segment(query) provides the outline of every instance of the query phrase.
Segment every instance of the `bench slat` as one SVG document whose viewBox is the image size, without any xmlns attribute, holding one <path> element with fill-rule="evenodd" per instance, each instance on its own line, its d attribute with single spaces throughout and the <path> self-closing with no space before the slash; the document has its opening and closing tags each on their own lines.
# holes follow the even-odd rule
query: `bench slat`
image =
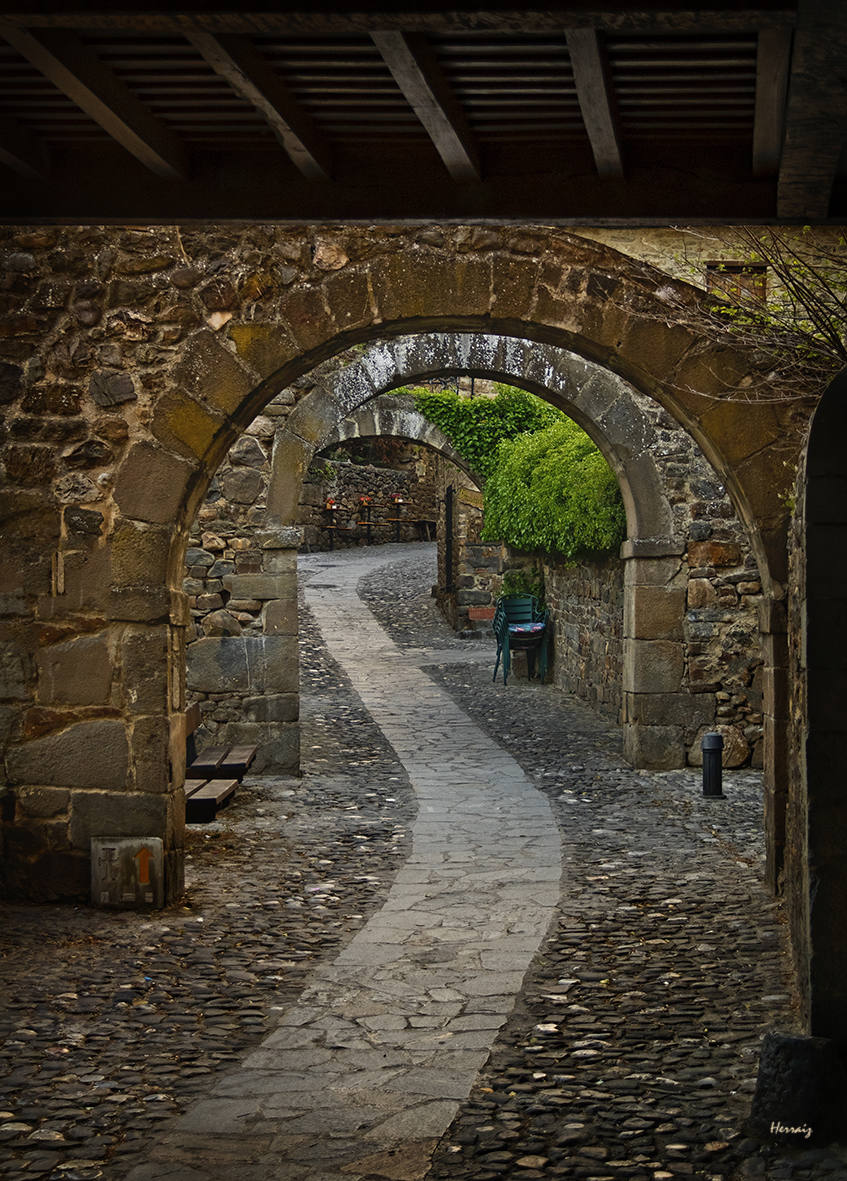
<svg viewBox="0 0 847 1181">
<path fill-rule="evenodd" d="M 240 779 L 254 760 L 257 750 L 255 746 L 233 746 L 220 763 L 214 775 L 227 777 L 233 775 Z"/>
<path fill-rule="evenodd" d="M 206 749 L 192 762 L 188 770 L 193 778 L 212 778 L 229 750 L 228 746 L 219 746 Z"/>
<path fill-rule="evenodd" d="M 230 780 L 218 779 L 206 783 L 193 791 L 186 801 L 186 823 L 204 823 L 214 819 L 217 811 L 234 793 L 238 786 L 238 780 L 234 779 Z"/>
<path fill-rule="evenodd" d="M 205 786 L 208 781 L 206 778 L 194 778 L 185 780 L 184 788 L 186 799 L 196 792 L 201 788 Z"/>
</svg>

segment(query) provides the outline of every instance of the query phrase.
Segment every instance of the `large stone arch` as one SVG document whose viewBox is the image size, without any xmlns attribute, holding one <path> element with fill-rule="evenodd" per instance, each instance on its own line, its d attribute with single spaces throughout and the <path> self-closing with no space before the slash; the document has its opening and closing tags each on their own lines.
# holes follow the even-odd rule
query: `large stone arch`
<svg viewBox="0 0 847 1181">
<path fill-rule="evenodd" d="M 77 428 L 83 436 L 107 429 L 114 445 L 92 449 L 81 458 L 102 473 L 90 494 L 57 483 L 68 434 L 36 435 L 36 443 L 11 447 L 6 458 L 9 514 L 17 522 L 5 569 L 11 653 L 5 694 L 7 881 L 12 890 L 76 896 L 86 891 L 91 836 L 162 836 L 171 897 L 179 890 L 183 811 L 186 600 L 179 589 L 188 530 L 216 467 L 240 433 L 279 392 L 297 388 L 298 379 L 338 352 L 376 339 L 447 328 L 552 344 L 605 367 L 657 401 L 691 432 L 719 474 L 750 534 L 767 594 L 779 599 L 785 581 L 786 486 L 804 408 L 768 400 L 767 359 L 738 347 L 714 348 L 697 328 L 700 293 L 606 247 L 555 230 L 523 227 L 308 227 L 249 225 L 188 233 L 160 226 L 154 239 L 130 228 L 88 230 L 85 260 L 75 248 L 75 226 L 29 235 L 33 278 L 23 277 L 14 328 L 0 345 L 5 364 L 3 396 L 13 418 L 42 398 L 44 374 L 70 374 L 94 405 Z M 89 326 L 105 313 L 122 316 L 120 371 L 89 339 Z M 43 298 L 65 255 L 78 257 L 72 283 L 88 285 L 75 300 Z M 303 418 L 298 427 L 312 443 L 332 424 Z M 67 673 L 85 649 L 88 674 L 82 684 Z M 726 400 L 737 389 L 750 390 L 753 401 Z M 99 409 L 107 407 L 109 423 L 99 428 Z M 186 242 L 198 264 L 186 267 Z M 268 552 L 281 538 L 267 537 Z"/>
</svg>

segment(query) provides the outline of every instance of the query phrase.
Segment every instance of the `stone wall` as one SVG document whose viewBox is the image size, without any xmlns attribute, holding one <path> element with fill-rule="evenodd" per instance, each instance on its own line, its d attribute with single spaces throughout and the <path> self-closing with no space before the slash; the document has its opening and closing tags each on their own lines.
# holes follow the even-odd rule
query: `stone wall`
<svg viewBox="0 0 847 1181">
<path fill-rule="evenodd" d="M 396 466 L 386 467 L 340 461 L 319 456 L 313 461 L 304 482 L 297 520 L 304 530 L 304 542 L 306 550 L 324 550 L 337 546 L 419 540 L 427 537 L 434 527 L 437 516 L 436 472 L 433 453 L 429 449 L 413 444 L 403 444 L 395 458 Z M 370 540 L 367 528 L 361 523 L 368 517 L 362 497 L 370 500 Z M 332 515 L 325 509 L 329 500 L 338 506 Z M 332 519 L 339 528 L 331 532 L 327 527 Z M 395 493 L 403 498 L 400 505 L 394 499 Z"/>
<path fill-rule="evenodd" d="M 494 614 L 493 592 L 499 582 L 498 575 L 501 565 L 501 545 L 482 543 L 480 536 L 482 525 L 482 494 L 469 478 L 453 464 L 439 456 L 437 463 L 438 501 L 438 569 L 436 599 L 442 612 L 455 631 L 471 633 L 486 629 Z M 452 503 L 452 526 L 448 526 L 448 503 Z"/>
<path fill-rule="evenodd" d="M 545 599 L 553 620 L 553 644 L 552 681 L 559 689 L 576 695 L 616 722 L 621 719 L 623 667 L 623 614 L 624 592 L 623 564 L 617 557 L 565 567 L 546 560 L 543 564 Z"/>
</svg>

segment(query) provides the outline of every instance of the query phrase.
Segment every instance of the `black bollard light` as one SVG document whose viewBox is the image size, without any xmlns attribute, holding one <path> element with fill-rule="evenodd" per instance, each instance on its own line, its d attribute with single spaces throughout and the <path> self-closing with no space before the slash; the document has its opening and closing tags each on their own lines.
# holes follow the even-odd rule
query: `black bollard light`
<svg viewBox="0 0 847 1181">
<path fill-rule="evenodd" d="M 722 762 L 723 738 L 721 734 L 716 732 L 708 732 L 703 737 L 701 742 L 703 777 L 703 795 L 709 797 L 722 797 Z"/>
</svg>

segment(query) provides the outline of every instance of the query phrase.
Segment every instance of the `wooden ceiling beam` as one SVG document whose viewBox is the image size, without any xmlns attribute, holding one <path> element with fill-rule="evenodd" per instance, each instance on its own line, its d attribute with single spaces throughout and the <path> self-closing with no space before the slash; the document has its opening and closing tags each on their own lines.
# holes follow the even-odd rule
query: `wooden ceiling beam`
<svg viewBox="0 0 847 1181">
<path fill-rule="evenodd" d="M 758 38 L 753 154 L 753 174 L 758 177 L 774 176 L 778 173 L 783 144 L 786 102 L 790 69 L 792 34 L 790 30 L 780 29 L 761 30 Z"/>
<path fill-rule="evenodd" d="M 646 1 L 641 5 L 602 2 L 580 4 L 576 12 L 573 5 L 561 2 L 479 8 L 447 2 L 442 9 L 414 4 L 373 6 L 358 5 L 347 11 L 328 5 L 279 6 L 276 11 L 258 11 L 247 5 L 210 5 L 205 11 L 198 5 L 181 4 L 178 11 L 169 11 L 165 4 L 152 9 L 144 0 L 132 4 L 88 3 L 73 4 L 73 0 L 32 0 L 27 6 L 19 2 L 15 8 L 8 2 L 8 18 L 24 27 L 67 28 L 147 34 L 165 33 L 180 34 L 190 27 L 219 34 L 276 35 L 287 37 L 370 32 L 374 28 L 435 33 L 487 32 L 497 34 L 556 33 L 565 22 L 572 27 L 601 28 L 610 33 L 685 34 L 707 35 L 742 33 L 761 27 L 793 27 L 797 3 L 787 0 L 782 5 L 766 2 L 735 8 L 719 1 L 682 7 L 670 2 L 666 7 Z"/>
<path fill-rule="evenodd" d="M 30 131 L 25 129 L 15 120 L 8 118 L 0 118 L 0 161 L 20 175 L 28 179 L 37 180 L 44 180 L 49 173 L 48 155 L 45 145 Z"/>
<path fill-rule="evenodd" d="M 329 149 L 316 129 L 309 115 L 297 102 L 282 79 L 247 39 L 235 36 L 216 37 L 207 32 L 189 31 L 186 36 L 217 74 L 228 82 L 234 91 L 260 111 L 293 163 L 305 177 L 315 180 L 328 180 L 331 176 L 331 161 Z"/>
<path fill-rule="evenodd" d="M 51 82 L 94 120 L 117 142 L 157 175 L 174 180 L 185 180 L 188 172 L 183 146 L 169 128 L 146 109 L 116 75 L 110 70 L 72 33 L 47 30 L 36 35 L 3 19 L 0 23 L 0 34 Z"/>
<path fill-rule="evenodd" d="M 624 173 L 621 140 L 609 65 L 597 31 L 593 29 L 579 29 L 569 28 L 566 33 L 577 96 L 594 157 L 598 175 L 602 177 L 621 177 Z"/>
<path fill-rule="evenodd" d="M 458 182 L 480 182 L 481 174 L 477 147 L 463 111 L 425 38 L 394 31 L 371 32 L 372 38 L 402 93 L 429 135 L 452 179 Z"/>
</svg>

